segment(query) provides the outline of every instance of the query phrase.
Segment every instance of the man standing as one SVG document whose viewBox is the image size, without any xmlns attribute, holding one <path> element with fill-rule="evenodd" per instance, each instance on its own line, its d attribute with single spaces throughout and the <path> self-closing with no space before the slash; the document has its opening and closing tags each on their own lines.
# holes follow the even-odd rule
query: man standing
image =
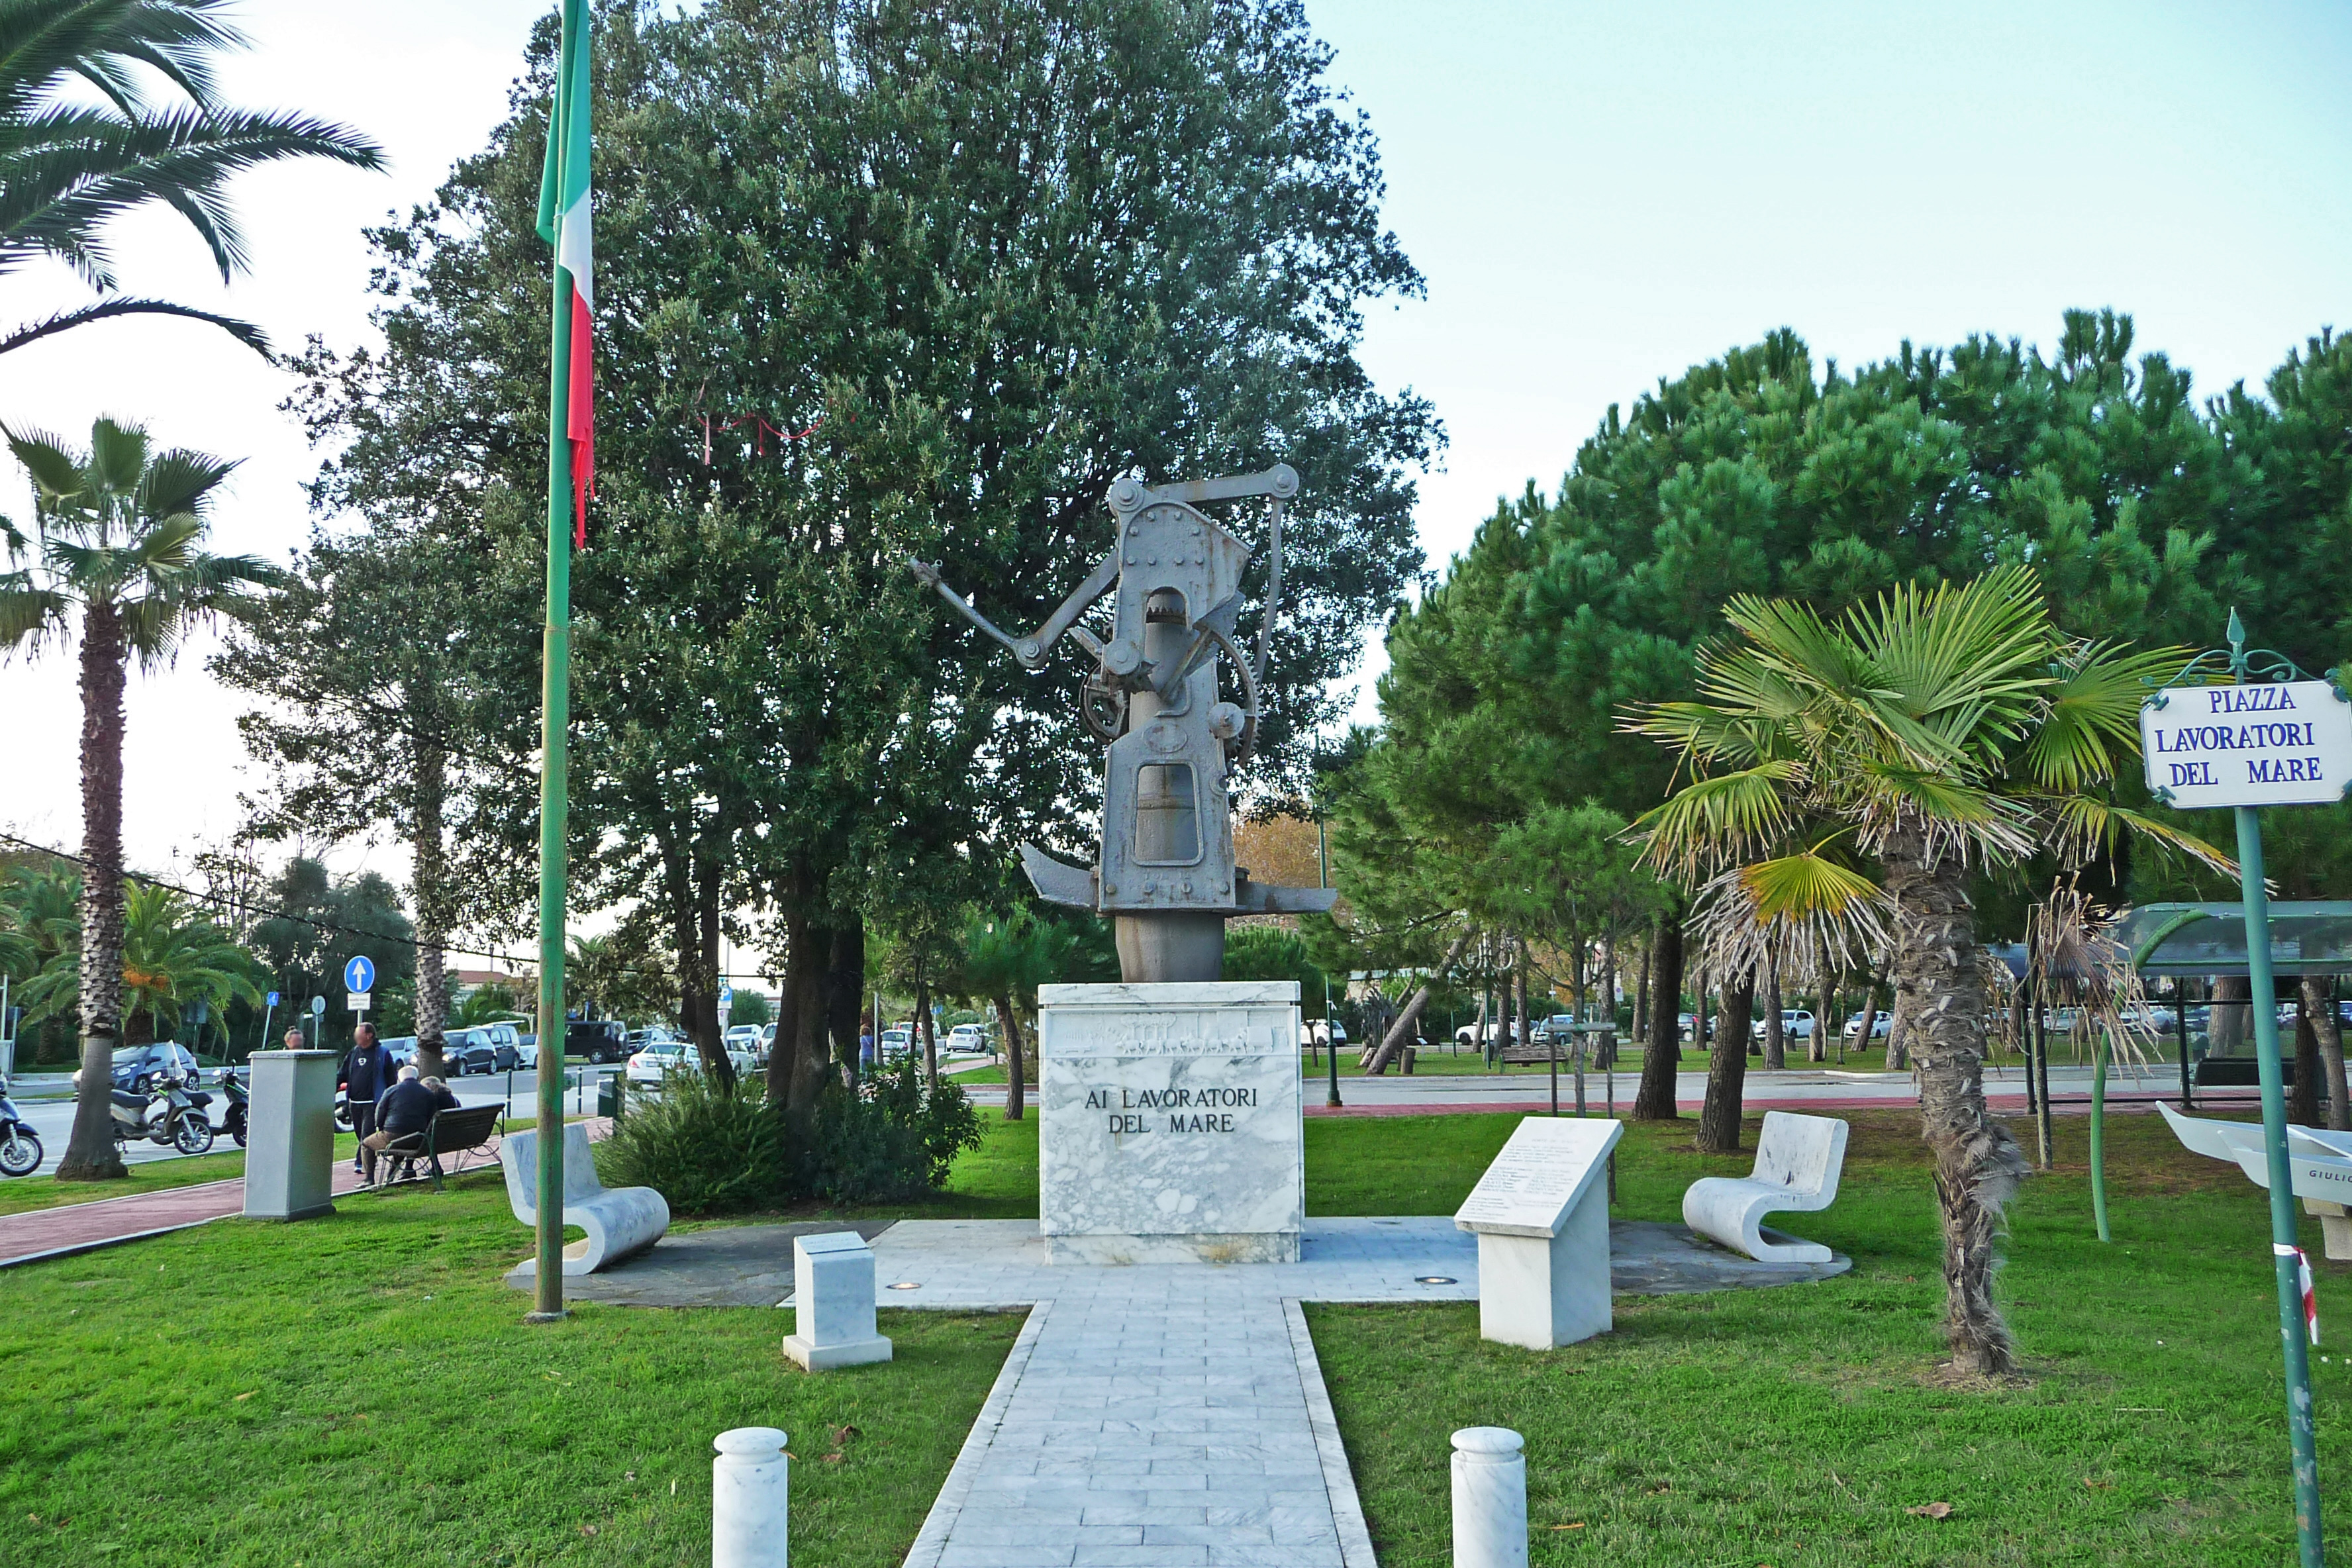
<svg viewBox="0 0 2352 1568">
<path fill-rule="evenodd" d="M 379 1045 L 373 1026 L 362 1022 L 355 1032 L 355 1044 L 339 1068 L 337 1085 L 344 1089 L 353 1129 L 359 1140 L 353 1169 L 372 1177 L 375 1152 L 367 1141 L 375 1129 L 375 1102 L 392 1087 L 395 1068 L 390 1054 Z"/>
</svg>

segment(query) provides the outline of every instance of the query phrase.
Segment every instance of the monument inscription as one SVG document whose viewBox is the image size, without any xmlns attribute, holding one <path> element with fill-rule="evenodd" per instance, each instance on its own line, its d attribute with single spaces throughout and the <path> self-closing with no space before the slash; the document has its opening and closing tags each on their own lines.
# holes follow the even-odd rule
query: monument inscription
<svg viewBox="0 0 2352 1568">
<path fill-rule="evenodd" d="M 1524 1118 L 1455 1215 L 1456 1226 L 1479 1237 L 1479 1295 L 1482 1338 L 1538 1349 L 1554 1348 L 1607 1331 L 1612 1324 L 1606 1174 L 1607 1157 L 1622 1135 L 1622 1125 L 1614 1120 Z"/>
<path fill-rule="evenodd" d="M 1039 1092 L 1041 1226 L 1054 1260 L 1096 1263 L 1295 1261 L 1303 1221 L 1303 1151 L 1295 982 L 1041 986 Z"/>
</svg>

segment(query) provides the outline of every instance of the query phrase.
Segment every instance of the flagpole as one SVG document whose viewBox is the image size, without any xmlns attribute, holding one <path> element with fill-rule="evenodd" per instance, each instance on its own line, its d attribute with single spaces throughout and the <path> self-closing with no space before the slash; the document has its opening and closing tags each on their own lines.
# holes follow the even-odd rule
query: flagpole
<svg viewBox="0 0 2352 1568">
<path fill-rule="evenodd" d="M 526 1321 L 544 1323 L 564 1318 L 562 1275 L 563 1119 L 562 1112 L 564 917 L 567 903 L 568 704 L 571 559 L 572 547 L 572 468 L 568 429 L 572 278 L 560 261 L 552 268 L 547 573 L 543 648 L 541 807 L 539 929 L 537 1206 L 534 1309 Z M 575 50 L 586 47 L 573 25 L 585 20 L 575 0 L 565 5 L 554 113 L 560 119 L 567 110 Z M 557 165 L 557 191 L 565 189 L 562 168 L 569 139 L 559 131 L 551 137 L 551 156 Z"/>
</svg>

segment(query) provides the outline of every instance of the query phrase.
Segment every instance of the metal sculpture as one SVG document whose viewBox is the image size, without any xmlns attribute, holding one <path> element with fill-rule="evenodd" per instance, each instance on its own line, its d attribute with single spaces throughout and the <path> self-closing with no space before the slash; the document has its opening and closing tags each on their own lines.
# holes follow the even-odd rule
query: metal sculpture
<svg viewBox="0 0 2352 1568">
<path fill-rule="evenodd" d="M 1071 866 L 1031 844 L 1022 847 L 1024 868 L 1040 898 L 1111 918 L 1126 982 L 1215 981 L 1221 978 L 1224 921 L 1236 915 L 1328 910 L 1334 891 L 1258 883 L 1234 863 L 1228 773 L 1248 759 L 1255 742 L 1281 579 L 1283 515 L 1299 479 L 1286 464 L 1261 473 L 1148 488 L 1130 479 L 1113 484 L 1107 500 L 1117 527 L 1114 547 L 1034 634 L 1009 636 L 945 584 L 935 565 L 911 561 L 913 572 L 1031 672 L 1045 669 L 1054 646 L 1066 635 L 1095 660 L 1079 695 L 1082 720 L 1107 746 L 1100 850 L 1092 867 Z M 1266 603 L 1253 657 L 1245 659 L 1234 640 L 1250 546 L 1199 510 L 1205 504 L 1255 498 L 1270 500 Z M 1104 595 L 1117 592 L 1109 638 L 1100 638 L 1076 623 Z M 1234 667 L 1240 701 L 1220 699 L 1219 656 Z"/>
</svg>

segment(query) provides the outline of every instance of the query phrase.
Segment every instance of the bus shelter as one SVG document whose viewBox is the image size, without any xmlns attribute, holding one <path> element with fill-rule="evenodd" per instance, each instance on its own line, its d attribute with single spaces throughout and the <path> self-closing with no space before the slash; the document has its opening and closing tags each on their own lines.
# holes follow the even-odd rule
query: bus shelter
<svg viewBox="0 0 2352 1568">
<path fill-rule="evenodd" d="M 2176 1039 L 2184 1107 L 2190 1103 L 2192 1087 L 2246 1088 L 2258 1083 L 2251 1001 L 2215 998 L 2219 981 L 2250 979 L 2244 909 L 2232 903 L 2158 903 L 2137 906 L 2119 915 L 2109 932 L 2131 954 L 2159 1015 L 2159 1026 Z M 2270 1005 L 2296 1000 L 2303 978 L 2326 977 L 2329 1005 L 2336 1005 L 2337 977 L 2352 973 L 2352 901 L 2298 901 L 2270 904 L 2270 958 L 2277 984 Z M 2292 1079 L 2294 1051 L 2282 1050 L 2282 1064 Z"/>
</svg>

